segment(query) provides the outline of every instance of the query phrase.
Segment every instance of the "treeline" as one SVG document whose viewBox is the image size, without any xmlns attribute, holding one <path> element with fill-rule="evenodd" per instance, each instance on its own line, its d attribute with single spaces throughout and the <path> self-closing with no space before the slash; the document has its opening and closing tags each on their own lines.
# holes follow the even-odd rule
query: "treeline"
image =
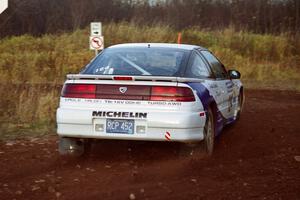
<svg viewBox="0 0 300 200">
<path fill-rule="evenodd" d="M 92 21 L 112 22 L 127 21 L 132 21 L 143 25 L 166 24 L 176 29 L 183 29 L 191 27 L 197 27 L 210 30 L 221 29 L 229 27 L 239 30 L 248 31 L 256 33 L 276 33 L 288 32 L 294 34 L 298 34 L 300 30 L 300 0 L 155 0 L 75 0 L 9 0 L 9 7 L 5 12 L 0 15 L 0 37 L 25 34 L 40 35 L 47 33 L 55 33 L 63 31 L 71 31 L 76 29 L 85 27 Z"/>
</svg>

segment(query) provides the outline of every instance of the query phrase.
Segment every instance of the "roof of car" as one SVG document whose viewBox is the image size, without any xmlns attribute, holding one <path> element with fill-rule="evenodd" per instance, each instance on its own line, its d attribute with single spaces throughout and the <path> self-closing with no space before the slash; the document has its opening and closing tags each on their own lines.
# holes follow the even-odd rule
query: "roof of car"
<svg viewBox="0 0 300 200">
<path fill-rule="evenodd" d="M 124 44 L 119 44 L 108 47 L 109 48 L 128 48 L 145 47 L 149 47 L 149 45 L 151 49 L 151 47 L 162 48 L 174 48 L 179 49 L 190 50 L 197 49 L 206 50 L 206 49 L 200 46 L 194 45 L 183 44 L 169 43 L 126 43 Z"/>
</svg>

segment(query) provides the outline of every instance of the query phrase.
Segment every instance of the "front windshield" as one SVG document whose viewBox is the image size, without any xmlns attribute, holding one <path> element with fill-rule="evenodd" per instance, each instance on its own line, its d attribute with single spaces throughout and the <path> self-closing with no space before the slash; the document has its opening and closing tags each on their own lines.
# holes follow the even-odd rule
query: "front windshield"
<svg viewBox="0 0 300 200">
<path fill-rule="evenodd" d="M 174 76 L 179 73 L 180 69 L 182 65 L 186 58 L 187 51 L 182 50 L 178 49 L 162 48 L 119 48 L 117 49 L 107 49 L 100 55 L 82 72 L 83 74 L 104 75 L 124 75 L 153 76 Z"/>
</svg>

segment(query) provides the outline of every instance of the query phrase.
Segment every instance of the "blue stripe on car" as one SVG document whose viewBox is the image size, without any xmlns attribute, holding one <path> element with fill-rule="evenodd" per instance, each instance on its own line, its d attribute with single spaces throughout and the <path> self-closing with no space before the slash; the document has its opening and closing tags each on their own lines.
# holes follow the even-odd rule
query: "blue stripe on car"
<svg viewBox="0 0 300 200">
<path fill-rule="evenodd" d="M 226 125 L 228 125 L 233 123 L 237 120 L 236 119 L 235 117 L 231 117 L 226 120 Z"/>
<path fill-rule="evenodd" d="M 205 112 L 207 112 L 209 107 L 211 104 L 215 104 L 216 105 L 215 116 L 216 114 L 215 125 L 216 135 L 219 135 L 221 132 L 224 126 L 224 122 L 225 118 L 223 117 L 221 113 L 218 109 L 215 100 L 212 95 L 211 96 L 208 90 L 203 84 L 199 83 L 187 83 L 193 90 L 197 91 L 197 95 L 200 99 L 203 105 Z"/>
</svg>

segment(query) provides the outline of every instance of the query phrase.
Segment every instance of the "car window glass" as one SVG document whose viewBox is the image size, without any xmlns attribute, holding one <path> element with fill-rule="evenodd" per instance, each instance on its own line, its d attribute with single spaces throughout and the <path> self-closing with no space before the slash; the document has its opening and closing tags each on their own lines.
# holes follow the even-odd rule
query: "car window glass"
<svg viewBox="0 0 300 200">
<path fill-rule="evenodd" d="M 205 63 L 202 58 L 198 54 L 194 53 L 191 60 L 191 64 L 187 72 L 187 76 L 190 77 L 197 78 L 201 78 L 206 77 L 204 78 L 210 77 L 210 74 Z"/>
<path fill-rule="evenodd" d="M 147 76 L 151 75 L 162 76 L 175 76 L 179 72 L 187 54 L 187 51 L 184 51 L 175 49 L 153 48 L 119 48 L 117 49 L 107 49 L 92 62 L 82 73 L 85 74 L 108 75 L 143 75 Z"/>
<path fill-rule="evenodd" d="M 227 74 L 225 69 L 223 65 L 219 62 L 217 58 L 209 52 L 207 51 L 201 51 L 202 54 L 206 59 L 211 66 L 211 68 L 213 72 L 217 79 L 218 78 L 227 78 Z"/>
</svg>

